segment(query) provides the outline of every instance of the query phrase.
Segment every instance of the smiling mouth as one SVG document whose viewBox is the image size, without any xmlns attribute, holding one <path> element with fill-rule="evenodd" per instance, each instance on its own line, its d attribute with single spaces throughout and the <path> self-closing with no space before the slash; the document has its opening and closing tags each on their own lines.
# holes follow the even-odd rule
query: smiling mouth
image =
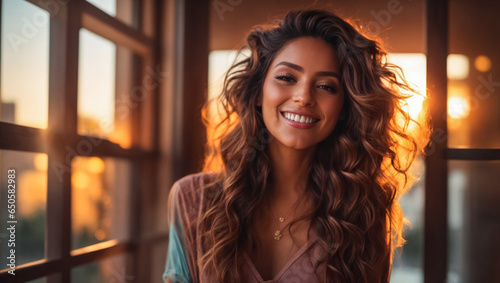
<svg viewBox="0 0 500 283">
<path fill-rule="evenodd" d="M 319 121 L 319 119 L 302 115 L 300 115 L 288 112 L 281 112 L 282 115 L 285 119 L 299 123 L 308 124 L 313 124 Z"/>
</svg>

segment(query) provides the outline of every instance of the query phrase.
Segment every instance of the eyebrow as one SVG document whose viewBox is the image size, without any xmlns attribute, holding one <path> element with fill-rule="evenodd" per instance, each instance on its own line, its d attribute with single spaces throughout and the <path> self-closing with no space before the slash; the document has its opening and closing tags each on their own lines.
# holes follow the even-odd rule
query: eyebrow
<svg viewBox="0 0 500 283">
<path fill-rule="evenodd" d="M 283 61 L 279 63 L 273 68 L 279 67 L 277 66 L 283 65 L 289 67 L 298 71 L 302 73 L 304 72 L 304 68 L 300 66 L 287 61 Z M 322 71 L 315 73 L 319 76 L 331 76 L 340 79 L 340 78 L 339 74 L 335 72 Z"/>
</svg>

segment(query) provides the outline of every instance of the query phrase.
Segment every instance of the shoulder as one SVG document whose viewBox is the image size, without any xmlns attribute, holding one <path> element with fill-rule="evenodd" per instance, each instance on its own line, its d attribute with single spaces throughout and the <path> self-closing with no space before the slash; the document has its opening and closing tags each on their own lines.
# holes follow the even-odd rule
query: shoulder
<svg viewBox="0 0 500 283">
<path fill-rule="evenodd" d="M 197 173 L 191 174 L 185 176 L 174 183 L 174 187 L 179 187 L 179 189 L 189 190 L 194 188 L 194 189 L 202 187 L 206 184 L 214 180 L 214 178 L 218 175 L 215 173 L 210 173 L 201 172 Z"/>
<path fill-rule="evenodd" d="M 205 186 L 207 184 L 211 182 L 216 179 L 217 173 L 210 173 L 198 172 L 200 173 L 190 174 L 176 181 L 173 185 L 171 191 L 171 196 L 188 195 L 194 193 L 199 193 Z"/>
<path fill-rule="evenodd" d="M 211 183 L 216 179 L 217 175 L 216 173 L 207 173 L 201 172 L 199 173 L 191 174 L 184 177 L 176 181 L 173 185 L 170 191 L 169 196 L 169 201 L 172 205 L 182 207 L 189 207 L 198 206 L 204 197 L 206 199 L 205 192 L 205 185 Z"/>
</svg>

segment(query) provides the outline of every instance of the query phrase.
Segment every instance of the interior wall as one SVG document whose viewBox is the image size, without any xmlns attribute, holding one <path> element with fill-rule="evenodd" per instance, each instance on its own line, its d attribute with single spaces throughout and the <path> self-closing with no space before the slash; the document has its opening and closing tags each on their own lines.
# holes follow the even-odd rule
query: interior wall
<svg viewBox="0 0 500 283">
<path fill-rule="evenodd" d="M 361 0 L 357 1 L 341 0 L 336 1 L 318 0 L 257 0 L 253 1 L 243 0 L 216 0 L 211 2 L 210 13 L 210 50 L 236 49 L 244 43 L 245 37 L 252 27 L 280 18 L 289 10 L 305 8 L 319 8 L 334 12 L 354 23 L 360 24 L 368 28 L 369 34 L 380 37 L 384 42 L 386 48 L 391 52 L 416 53 L 424 53 L 424 19 L 425 1 L 397 0 Z"/>
</svg>

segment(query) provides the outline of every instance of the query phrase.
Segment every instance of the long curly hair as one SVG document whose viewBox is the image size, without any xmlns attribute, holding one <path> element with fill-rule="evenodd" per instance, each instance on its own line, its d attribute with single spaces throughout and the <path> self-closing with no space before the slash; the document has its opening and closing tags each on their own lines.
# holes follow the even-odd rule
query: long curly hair
<svg viewBox="0 0 500 283">
<path fill-rule="evenodd" d="M 404 243 L 402 234 L 405 221 L 398 200 L 414 180 L 408 169 L 427 141 L 429 132 L 426 121 L 416 122 L 404 109 L 406 99 L 415 92 L 405 79 L 398 67 L 387 62 L 387 55 L 378 41 L 370 39 L 337 15 L 321 10 L 290 11 L 277 25 L 255 27 L 247 37 L 246 46 L 241 49 L 237 59 L 226 75 L 222 92 L 215 101 L 222 115 L 220 119 L 205 118 L 206 125 L 211 129 L 207 149 L 204 171 L 217 171 L 216 177 L 204 189 L 209 197 L 205 205 L 205 212 L 199 222 L 202 249 L 201 266 L 216 282 L 240 282 L 241 251 L 246 244 L 255 242 L 251 229 L 256 211 L 265 198 L 270 178 L 270 157 L 266 150 L 272 136 L 267 132 L 257 100 L 262 91 L 267 71 L 279 50 L 292 40 L 302 37 L 320 38 L 333 47 L 338 56 L 341 82 L 345 96 L 343 109 L 345 118 L 339 121 L 330 136 L 317 145 L 310 167 L 308 189 L 313 205 L 301 219 L 310 219 L 313 232 L 320 236 L 318 242 L 325 254 L 316 266 L 326 265 L 324 282 L 389 282 L 393 250 Z M 211 106 L 207 104 L 204 108 L 204 118 Z M 249 56 L 241 55 L 241 50 L 249 50 Z"/>
</svg>

